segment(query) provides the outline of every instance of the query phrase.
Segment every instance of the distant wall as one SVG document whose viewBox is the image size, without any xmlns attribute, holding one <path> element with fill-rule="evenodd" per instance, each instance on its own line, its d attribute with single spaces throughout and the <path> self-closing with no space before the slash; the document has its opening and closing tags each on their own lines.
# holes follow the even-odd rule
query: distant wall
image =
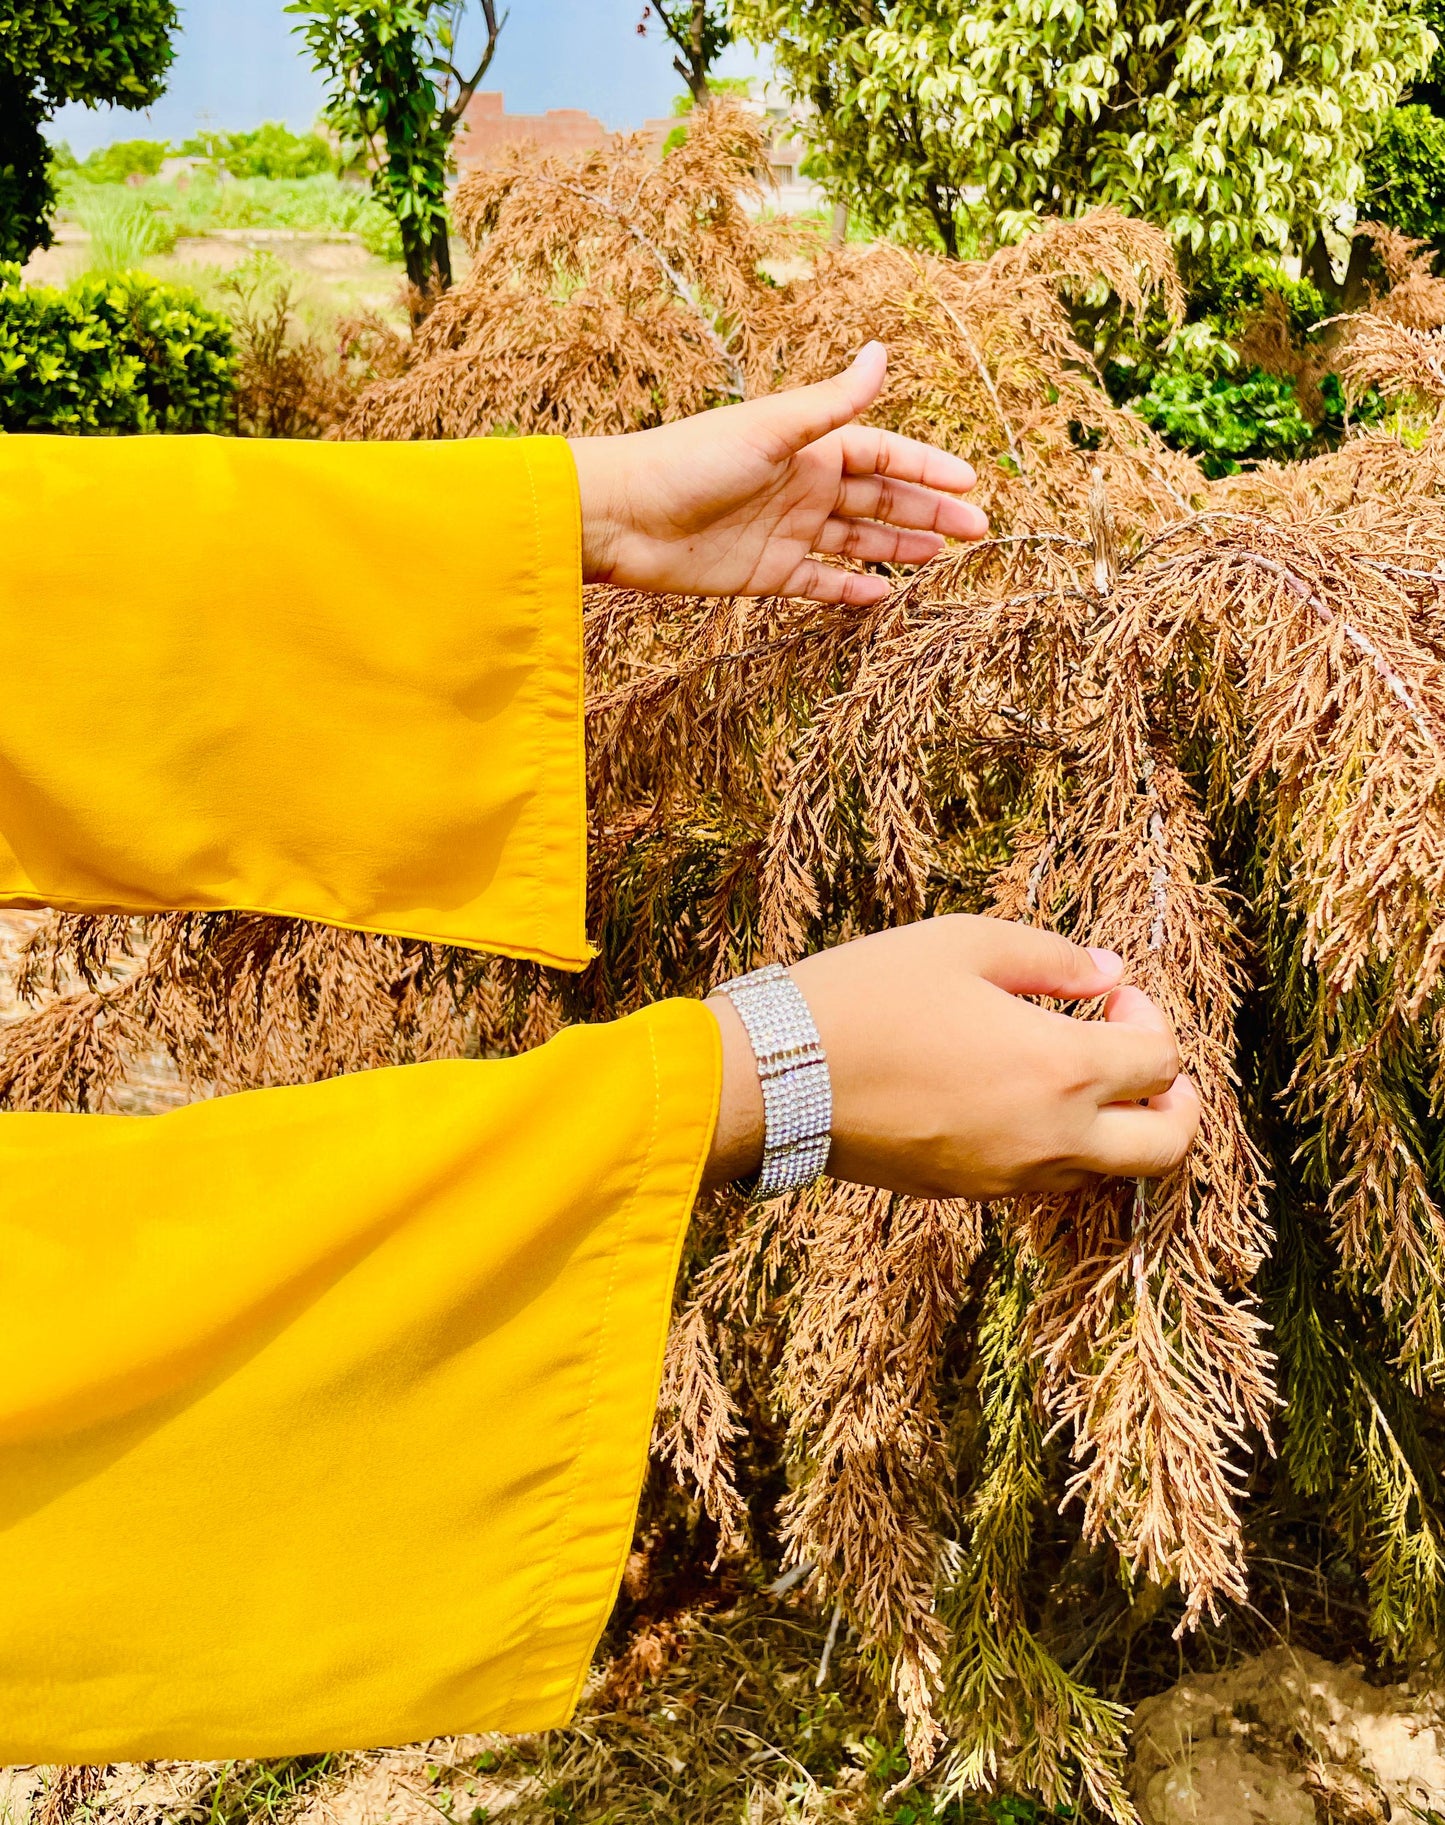
<svg viewBox="0 0 1445 1825">
<path fill-rule="evenodd" d="M 588 151 L 600 148 L 616 137 L 595 116 L 581 109 L 552 109 L 541 115 L 508 115 L 501 92 L 479 92 L 472 97 L 455 140 L 455 156 L 462 170 L 484 164 L 498 153 L 512 147 L 529 146 L 545 152 Z M 654 141 L 659 152 L 674 119 L 645 121 L 641 130 Z"/>
<path fill-rule="evenodd" d="M 455 139 L 455 158 L 462 172 L 482 166 L 509 148 L 526 146 L 545 152 L 586 152 L 603 147 L 616 137 L 598 118 L 579 108 L 552 109 L 541 115 L 508 115 L 501 92 L 480 92 L 473 95 Z M 754 104 L 768 138 L 768 175 L 772 182 L 763 206 L 785 212 L 802 212 L 826 208 L 822 192 L 800 172 L 808 147 L 795 119 L 784 108 Z M 659 158 L 668 135 L 681 124 L 676 117 L 646 120 L 638 130 L 647 137 Z"/>
</svg>

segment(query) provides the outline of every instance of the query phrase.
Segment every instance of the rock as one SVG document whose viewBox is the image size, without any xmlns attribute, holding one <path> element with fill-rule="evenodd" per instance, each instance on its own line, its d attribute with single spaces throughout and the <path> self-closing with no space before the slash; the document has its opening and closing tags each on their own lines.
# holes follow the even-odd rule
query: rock
<svg viewBox="0 0 1445 1825">
<path fill-rule="evenodd" d="M 1369 1685 L 1355 1667 L 1337 1665 L 1295 1648 L 1279 1647 L 1219 1674 L 1192 1676 L 1137 1708 L 1131 1780 L 1143 1825 L 1316 1825 L 1316 1820 L 1351 1820 L 1362 1824 L 1445 1813 L 1445 1692 Z"/>
<path fill-rule="evenodd" d="M 1140 1813 L 1149 1825 L 1262 1825 L 1317 1825 L 1317 1810 L 1300 1777 L 1261 1758 L 1233 1740 L 1217 1739 L 1193 1746 L 1187 1755 L 1154 1775 L 1139 1798 Z"/>
</svg>

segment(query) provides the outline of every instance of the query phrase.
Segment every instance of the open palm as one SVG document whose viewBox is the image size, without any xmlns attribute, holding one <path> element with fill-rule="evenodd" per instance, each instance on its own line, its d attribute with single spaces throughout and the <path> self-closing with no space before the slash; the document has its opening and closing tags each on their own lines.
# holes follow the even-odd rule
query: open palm
<svg viewBox="0 0 1445 1825">
<path fill-rule="evenodd" d="M 883 345 L 871 342 L 844 375 L 623 437 L 574 440 L 582 499 L 584 573 L 588 579 L 646 590 L 696 594 L 787 595 L 868 607 L 889 593 L 886 579 L 818 562 L 819 555 L 898 564 L 925 562 L 941 548 L 944 538 L 979 539 L 988 531 L 984 512 L 958 498 L 974 486 L 976 476 L 968 462 L 920 442 L 852 423 L 879 395 L 887 365 Z"/>
</svg>

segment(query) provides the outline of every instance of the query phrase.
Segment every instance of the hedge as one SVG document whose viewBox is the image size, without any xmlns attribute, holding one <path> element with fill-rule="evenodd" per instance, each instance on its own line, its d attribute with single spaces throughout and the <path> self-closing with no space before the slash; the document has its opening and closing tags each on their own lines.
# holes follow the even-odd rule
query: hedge
<svg viewBox="0 0 1445 1825">
<path fill-rule="evenodd" d="M 230 325 L 225 317 L 207 308 L 191 293 L 138 272 L 83 279 L 66 289 L 21 284 L 19 266 L 0 264 L 0 430 L 78 432 L 194 432 L 224 429 L 234 384 L 235 356 Z"/>
</svg>

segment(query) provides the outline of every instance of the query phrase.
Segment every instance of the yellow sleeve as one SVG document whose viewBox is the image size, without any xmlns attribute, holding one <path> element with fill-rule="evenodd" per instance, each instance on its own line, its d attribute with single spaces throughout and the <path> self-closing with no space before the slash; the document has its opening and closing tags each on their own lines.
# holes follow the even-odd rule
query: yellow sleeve
<svg viewBox="0 0 1445 1825">
<path fill-rule="evenodd" d="M 74 910 L 253 909 L 471 946 L 576 969 L 590 957 L 585 938 L 585 810 L 581 718 L 579 521 L 575 472 L 566 441 L 546 438 L 407 444 L 330 444 L 200 437 L 75 438 L 0 436 L 0 906 L 52 905 Z"/>
<path fill-rule="evenodd" d="M 274 1756 L 488 1729 L 531 1731 L 567 1721 L 621 1576 L 641 1482 L 677 1258 L 714 1120 L 719 1068 L 715 1023 L 701 1004 L 669 1001 L 611 1026 L 579 1028 L 516 1060 L 428 1063 L 207 1102 L 154 1118 L 9 1114 L 0 1123 L 0 1241 L 6 1312 L 0 1328 L 0 1763 Z"/>
</svg>

